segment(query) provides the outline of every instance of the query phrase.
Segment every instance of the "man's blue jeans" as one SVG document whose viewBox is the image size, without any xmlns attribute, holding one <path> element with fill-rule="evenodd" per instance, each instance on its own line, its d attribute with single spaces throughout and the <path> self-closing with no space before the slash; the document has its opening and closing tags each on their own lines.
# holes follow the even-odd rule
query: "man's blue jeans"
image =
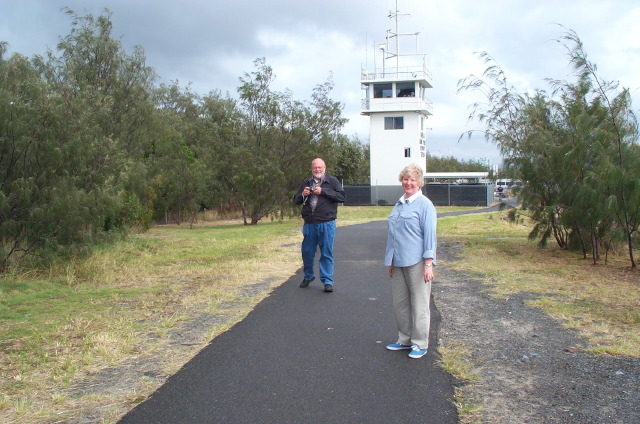
<svg viewBox="0 0 640 424">
<path fill-rule="evenodd" d="M 317 245 L 320 249 L 319 269 L 321 282 L 333 285 L 334 260 L 333 262 L 333 247 L 336 230 L 336 225 L 335 220 L 326 222 L 315 224 L 309 224 L 305 223 L 302 230 L 303 238 L 301 250 L 304 268 L 304 279 L 308 280 L 314 277 L 314 264 L 316 249 Z"/>
</svg>

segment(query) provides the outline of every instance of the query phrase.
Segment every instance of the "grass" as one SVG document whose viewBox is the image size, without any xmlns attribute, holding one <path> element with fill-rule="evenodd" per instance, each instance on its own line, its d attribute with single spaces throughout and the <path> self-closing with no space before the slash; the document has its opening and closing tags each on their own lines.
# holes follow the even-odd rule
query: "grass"
<svg viewBox="0 0 640 424">
<path fill-rule="evenodd" d="M 441 356 L 440 364 L 442 368 L 456 379 L 466 384 L 476 384 L 479 379 L 479 370 L 471 360 L 471 354 L 464 344 L 457 342 L 453 342 L 446 345 L 441 345 L 437 348 Z M 480 423 L 482 410 L 480 406 L 474 399 L 470 398 L 467 391 L 462 387 L 456 386 L 454 389 L 454 403 L 458 412 L 459 419 L 461 424 L 473 424 Z"/>
<path fill-rule="evenodd" d="M 467 273 L 485 282 L 486 290 L 499 299 L 523 292 L 533 294 L 533 300 L 528 303 L 543 310 L 568 328 L 574 328 L 589 341 L 588 351 L 595 355 L 615 355 L 640 357 L 640 294 L 638 290 L 640 279 L 637 271 L 633 271 L 628 268 L 626 257 L 613 257 L 607 265 L 593 265 L 575 252 L 568 252 L 551 245 L 544 249 L 538 249 L 534 243 L 526 240 L 531 227 L 525 219 L 520 219 L 517 224 L 507 222 L 503 212 L 494 212 L 452 217 L 444 217 L 439 220 L 438 228 L 439 236 L 451 243 L 460 243 L 463 247 L 462 260 L 446 264 L 451 268 Z M 439 347 L 442 358 L 441 363 L 444 369 L 458 379 L 473 384 L 477 382 L 478 371 L 470 361 L 470 355 L 464 346 L 456 343 Z M 461 423 L 473 424 L 482 422 L 482 410 L 476 400 L 468 397 L 472 391 L 456 386 L 454 396 Z"/>
<path fill-rule="evenodd" d="M 174 373 L 212 338 L 225 331 L 241 319 L 274 288 L 288 279 L 299 267 L 300 219 L 266 222 L 249 227 L 230 221 L 200 222 L 193 227 L 173 225 L 159 226 L 112 246 L 98 250 L 88 257 L 54 264 L 47 270 L 31 270 L 0 276 L 0 422 L 18 424 L 69 421 L 87 411 L 106 410 L 104 422 L 116 422 L 119 413 L 141 401 L 158 386 L 158 381 L 148 378 L 126 392 L 101 396 L 73 392 L 80 382 L 100 374 L 105 369 L 152 356 L 165 376 Z M 439 238 L 463 243 L 464 260 L 450 264 L 487 281 L 487 288 L 496 296 L 504 297 L 523 291 L 536 294 L 532 305 L 541 308 L 568 326 L 577 329 L 590 340 L 592 354 L 640 356 L 640 314 L 638 291 L 638 274 L 624 267 L 624 258 L 613 258 L 607 266 L 593 266 L 573 253 L 550 248 L 541 251 L 525 239 L 530 227 L 525 224 L 510 224 L 500 218 L 500 213 L 485 213 L 440 219 Z M 443 366 L 458 378 L 474 382 L 474 371 L 469 366 L 463 346 L 443 346 Z M 392 207 L 340 207 L 338 226 L 386 219 Z M 172 333 L 202 315 L 221 318 L 196 334 L 195 342 L 179 346 L 170 345 Z M 473 414 L 475 406 L 470 400 L 457 399 L 460 408 Z M 441 212 L 464 208 L 437 208 Z"/>
<path fill-rule="evenodd" d="M 202 335 L 201 343 L 184 352 L 182 357 L 187 359 L 209 339 L 224 331 L 244 316 L 261 297 L 245 295 L 247 286 L 261 285 L 265 288 L 260 293 L 264 296 L 271 287 L 284 281 L 299 268 L 297 250 L 299 221 L 293 220 L 283 223 L 266 223 L 249 228 L 238 224 L 203 223 L 190 230 L 185 226 L 160 226 L 115 245 L 96 252 L 88 258 L 53 265 L 48 270 L 3 276 L 0 282 L 0 386 L 3 396 L 0 400 L 0 422 L 30 423 L 45 422 L 96 400 L 84 398 L 66 398 L 60 394 L 74 383 L 146 351 L 151 351 L 162 357 L 170 331 L 199 313 L 215 313 L 224 317 L 221 324 Z M 184 363 L 165 357 L 166 374 L 173 372 Z M 54 399 L 47 393 L 58 393 Z"/>
<path fill-rule="evenodd" d="M 628 265 L 628 258 L 623 255 L 610 257 L 607 265 L 592 265 L 591 259 L 583 259 L 581 254 L 563 250 L 551 245 L 544 249 L 537 248 L 534 242 L 526 241 L 531 227 L 528 223 L 511 224 L 501 218 L 501 213 L 482 213 L 461 217 L 444 217 L 439 224 L 439 236 L 459 241 L 464 247 L 464 260 L 450 264 L 456 269 L 473 274 L 487 282 L 489 291 L 495 296 L 504 298 L 516 293 L 525 292 L 532 294 L 534 299 L 528 303 L 543 310 L 567 327 L 576 329 L 589 340 L 591 353 L 640 357 L 640 297 L 638 289 L 640 278 L 638 271 L 631 270 Z"/>
<path fill-rule="evenodd" d="M 442 366 L 444 370 L 458 379 L 470 382 L 476 382 L 478 379 L 478 370 L 469 362 L 470 353 L 466 347 L 459 343 L 452 343 L 445 346 L 439 346 L 438 350 L 442 356 Z"/>
</svg>

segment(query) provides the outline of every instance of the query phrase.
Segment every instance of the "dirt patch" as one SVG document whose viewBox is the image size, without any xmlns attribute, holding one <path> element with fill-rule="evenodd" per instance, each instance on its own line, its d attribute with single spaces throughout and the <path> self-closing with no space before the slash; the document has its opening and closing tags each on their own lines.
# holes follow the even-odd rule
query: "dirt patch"
<svg viewBox="0 0 640 424">
<path fill-rule="evenodd" d="M 640 422 L 640 359 L 605 356 L 596 357 L 583 351 L 588 344 L 575 331 L 565 328 L 541 310 L 528 306 L 524 303 L 534 298 L 533 294 L 523 293 L 500 299 L 489 296 L 490 286 L 465 274 L 447 268 L 447 263 L 459 260 L 460 245 L 447 240 L 441 240 L 442 245 L 439 251 L 439 265 L 433 292 L 435 303 L 442 317 L 439 342 L 445 345 L 455 342 L 464 344 L 470 351 L 473 364 L 480 370 L 477 384 L 463 386 L 463 395 L 481 406 L 483 422 L 495 424 L 528 423 L 573 423 L 578 424 L 593 423 L 624 424 Z"/>
</svg>

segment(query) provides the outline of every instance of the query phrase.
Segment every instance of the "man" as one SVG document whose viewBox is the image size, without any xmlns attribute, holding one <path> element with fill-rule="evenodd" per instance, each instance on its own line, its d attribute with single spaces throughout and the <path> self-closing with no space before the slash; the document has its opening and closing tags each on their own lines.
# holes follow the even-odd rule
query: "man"
<svg viewBox="0 0 640 424">
<path fill-rule="evenodd" d="M 316 248 L 320 248 L 319 268 L 321 281 L 324 285 L 324 292 L 332 293 L 334 283 L 333 276 L 334 267 L 333 258 L 333 247 L 336 230 L 336 221 L 338 204 L 345 201 L 345 192 L 340 182 L 334 177 L 327 174 L 325 162 L 320 158 L 315 158 L 311 165 L 312 177 L 303 181 L 293 199 L 295 204 L 302 205 L 301 214 L 304 220 L 303 233 L 303 239 L 301 250 L 304 268 L 304 278 L 300 285 L 301 288 L 306 288 L 314 279 L 314 263 Z"/>
</svg>

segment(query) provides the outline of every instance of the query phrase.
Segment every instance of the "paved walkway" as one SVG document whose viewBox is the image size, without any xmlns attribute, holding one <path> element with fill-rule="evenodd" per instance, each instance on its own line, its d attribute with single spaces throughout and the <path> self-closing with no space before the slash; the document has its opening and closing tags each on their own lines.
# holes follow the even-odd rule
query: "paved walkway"
<svg viewBox="0 0 640 424">
<path fill-rule="evenodd" d="M 407 358 L 407 351 L 393 352 L 385 350 L 385 344 L 396 341 L 397 332 L 393 316 L 388 275 L 383 260 L 386 237 L 386 221 L 337 228 L 335 249 L 335 293 L 324 293 L 318 278 L 305 290 L 298 287 L 302 277 L 301 270 L 264 300 L 242 321 L 216 338 L 148 399 L 124 416 L 120 424 L 289 423 L 369 423 L 418 422 L 422 424 L 454 424 L 458 422 L 456 409 L 452 403 L 453 386 L 451 377 L 437 366 L 436 337 L 440 321 L 437 309 L 432 305 L 431 348 L 427 356 L 419 360 Z"/>
</svg>

